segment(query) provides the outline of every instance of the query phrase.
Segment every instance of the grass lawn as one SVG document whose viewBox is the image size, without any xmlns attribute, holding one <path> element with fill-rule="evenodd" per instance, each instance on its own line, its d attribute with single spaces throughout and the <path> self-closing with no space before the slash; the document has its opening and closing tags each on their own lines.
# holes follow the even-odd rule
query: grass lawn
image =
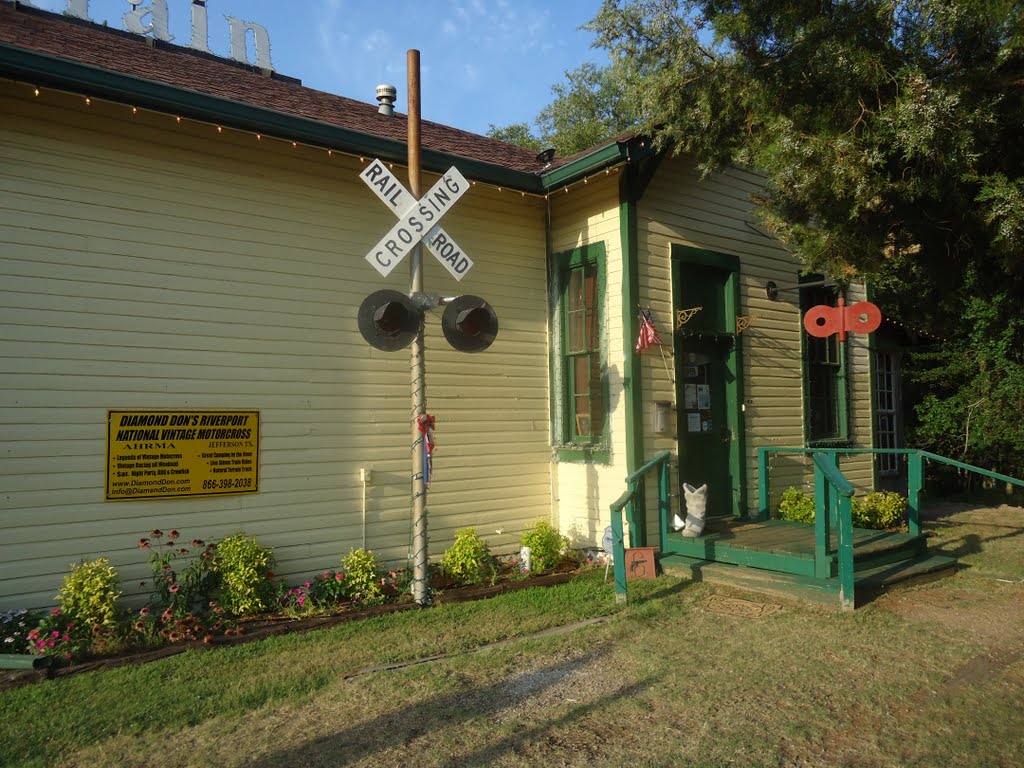
<svg viewBox="0 0 1024 768">
<path fill-rule="evenodd" d="M 933 547 L 960 553 L 967 568 L 949 579 L 883 597 L 851 614 L 788 602 L 760 619 L 722 613 L 722 595 L 775 604 L 780 601 L 665 577 L 632 586 L 630 604 L 618 608 L 600 570 L 563 586 L 512 593 L 491 600 L 408 613 L 238 647 L 181 655 L 151 664 L 71 677 L 0 694 L 0 765 L 277 766 L 506 766 L 1019 766 L 1024 745 L 1024 509 L 976 510 L 968 506 L 933 521 Z M 371 666 L 451 653 L 431 663 L 353 675 Z M 536 636 L 539 631 L 598 616 L 608 619 L 559 634 Z"/>
</svg>

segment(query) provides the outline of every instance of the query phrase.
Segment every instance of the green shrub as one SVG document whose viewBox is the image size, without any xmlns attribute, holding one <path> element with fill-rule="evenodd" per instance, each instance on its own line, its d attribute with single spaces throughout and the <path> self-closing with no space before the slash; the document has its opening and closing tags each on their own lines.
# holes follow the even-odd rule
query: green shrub
<svg viewBox="0 0 1024 768">
<path fill-rule="evenodd" d="M 560 562 L 562 550 L 568 546 L 568 539 L 561 534 L 545 520 L 539 520 L 531 528 L 524 532 L 521 538 L 521 546 L 529 547 L 531 555 L 531 572 L 535 573 L 554 567 Z"/>
<path fill-rule="evenodd" d="M 275 562 L 272 550 L 259 545 L 255 539 L 240 532 L 221 541 L 216 545 L 217 553 L 213 563 L 213 569 L 220 574 L 221 604 L 229 613 L 238 616 L 266 611 L 275 603 L 276 589 L 271 572 Z"/>
<path fill-rule="evenodd" d="M 479 584 L 484 583 L 493 584 L 497 576 L 497 563 L 490 551 L 489 546 L 477 533 L 473 527 L 457 530 L 454 544 L 443 554 L 442 567 L 452 577 L 463 584 Z"/>
<path fill-rule="evenodd" d="M 120 580 L 116 570 L 105 557 L 71 566 L 73 571 L 65 578 L 57 596 L 64 618 L 76 624 L 76 629 L 88 630 L 93 635 L 117 633 L 118 625 L 118 612 L 116 602 L 121 594 L 118 590 Z"/>
<path fill-rule="evenodd" d="M 778 509 L 778 519 L 807 523 L 813 523 L 815 519 L 815 499 L 796 487 L 789 487 L 783 492 Z"/>
<path fill-rule="evenodd" d="M 119 614 L 116 603 L 119 596 L 118 588 L 120 581 L 117 572 L 105 557 L 71 566 L 73 571 L 64 579 L 57 596 L 60 606 L 43 618 L 38 627 L 30 631 L 27 636 L 33 653 L 54 656 L 68 660 L 82 656 L 91 649 L 103 650 L 106 645 L 120 643 Z"/>
<path fill-rule="evenodd" d="M 364 605 L 375 605 L 383 603 L 385 599 L 381 586 L 381 579 L 378 573 L 379 568 L 376 556 L 372 551 L 360 549 L 351 549 L 348 555 L 341 560 L 341 564 L 344 575 L 345 594 L 354 602 Z"/>
<path fill-rule="evenodd" d="M 890 491 L 871 492 L 860 499 L 856 498 L 852 499 L 852 510 L 853 526 L 861 528 L 884 530 L 896 529 L 902 526 L 907 509 L 907 499 L 898 493 Z"/>
</svg>

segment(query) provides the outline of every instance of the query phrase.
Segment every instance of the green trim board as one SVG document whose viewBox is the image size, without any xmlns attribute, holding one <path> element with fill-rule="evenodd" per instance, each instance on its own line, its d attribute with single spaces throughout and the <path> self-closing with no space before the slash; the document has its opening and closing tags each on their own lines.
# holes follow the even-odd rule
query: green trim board
<svg viewBox="0 0 1024 768">
<path fill-rule="evenodd" d="M 719 273 L 722 280 L 721 290 L 716 294 L 721 305 L 714 309 L 716 317 L 707 316 L 701 319 L 700 328 L 675 330 L 673 337 L 680 351 L 688 343 L 705 342 L 720 351 L 723 364 L 723 376 L 725 429 L 729 430 L 728 467 L 730 498 L 727 512 L 734 516 L 744 516 L 746 508 L 746 486 L 744 464 L 746 438 L 741 405 L 743 401 L 743 338 L 735 332 L 735 319 L 740 309 L 740 260 L 737 256 L 676 244 L 671 246 L 673 307 L 677 310 L 687 308 L 682 306 L 682 279 L 686 267 L 696 267 L 708 274 Z M 676 397 L 681 420 L 685 417 L 686 358 L 681 354 L 676 355 Z M 681 472 L 686 460 L 686 425 L 681 422 L 678 434 L 679 460 Z"/>
<path fill-rule="evenodd" d="M 610 428 L 608 368 L 608 339 L 604 319 L 607 295 L 606 284 L 606 250 L 603 242 L 597 242 L 553 255 L 553 287 L 556 322 L 553 326 L 554 365 L 552 369 L 552 392 L 557 393 L 552 399 L 558 404 L 553 431 L 557 458 L 561 461 L 594 461 L 605 463 L 610 459 Z M 600 373 L 599 391 L 600 407 L 597 412 L 602 422 L 599 436 L 592 436 L 594 410 L 592 389 L 585 393 L 574 392 L 578 380 L 574 374 L 577 360 L 591 358 L 597 353 Z M 579 276 L 581 307 L 572 309 L 569 293 L 573 273 Z M 585 425 L 577 423 L 581 417 L 575 405 L 578 397 L 590 398 L 590 408 Z M 594 296 L 585 295 L 586 276 L 589 269 L 594 279 Z M 586 332 L 587 326 L 598 329 L 597 347 L 593 348 Z M 571 343 L 570 332 L 573 327 L 579 327 L 580 337 L 575 345 Z M 576 325 L 570 322 L 570 313 L 581 314 Z M 588 322 L 588 310 L 594 314 Z"/>
<path fill-rule="evenodd" d="M 340 151 L 373 156 L 403 164 L 409 161 L 405 142 L 375 136 L 319 121 L 303 118 L 194 91 L 86 65 L 0 43 L 0 74 L 38 85 L 74 91 L 87 91 L 87 95 L 200 120 L 218 123 L 230 127 L 312 144 Z M 487 183 L 540 194 L 545 190 L 537 175 L 425 148 L 421 154 L 425 170 L 442 173 L 455 164 L 464 175 Z"/>
<path fill-rule="evenodd" d="M 594 149 L 579 157 L 540 176 L 543 187 L 547 191 L 570 184 L 595 171 L 606 169 L 624 162 L 631 168 L 654 156 L 660 155 L 645 138 L 632 137 L 622 140 L 615 140 Z M 642 183 L 637 185 L 634 171 L 634 179 L 631 183 L 634 192 L 630 199 L 637 201 L 651 178 L 641 179 Z M 653 168 L 649 173 L 653 175 Z"/>
<path fill-rule="evenodd" d="M 638 331 L 637 311 L 640 301 L 639 292 L 638 233 L 635 173 L 635 166 L 629 166 L 620 180 L 619 222 L 620 226 L 622 270 L 623 382 L 625 406 L 626 452 L 627 474 L 635 471 L 642 461 L 644 440 L 641 392 L 641 367 L 634 340 Z"/>
</svg>

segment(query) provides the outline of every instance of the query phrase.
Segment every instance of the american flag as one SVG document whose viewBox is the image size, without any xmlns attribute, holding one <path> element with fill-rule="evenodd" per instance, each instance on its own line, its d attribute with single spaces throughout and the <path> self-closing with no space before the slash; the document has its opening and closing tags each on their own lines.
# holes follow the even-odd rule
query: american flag
<svg viewBox="0 0 1024 768">
<path fill-rule="evenodd" d="M 647 349 L 655 344 L 662 345 L 662 341 L 654 325 L 652 315 L 650 309 L 641 309 L 640 313 L 641 325 L 640 331 L 636 347 L 637 352 Z"/>
</svg>

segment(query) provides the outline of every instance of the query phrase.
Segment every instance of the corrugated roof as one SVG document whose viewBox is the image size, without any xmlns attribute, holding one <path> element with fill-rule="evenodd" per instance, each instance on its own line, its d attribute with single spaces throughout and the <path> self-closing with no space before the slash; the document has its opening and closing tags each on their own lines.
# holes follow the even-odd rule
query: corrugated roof
<svg viewBox="0 0 1024 768">
<path fill-rule="evenodd" d="M 403 117 L 380 116 L 375 105 L 305 87 L 291 78 L 267 77 L 252 67 L 237 64 L 186 48 L 162 43 L 121 31 L 36 9 L 0 4 L 0 43 L 29 51 L 129 76 L 288 115 L 313 120 L 371 136 L 406 142 L 406 122 Z M 511 170 L 535 174 L 545 169 L 534 151 L 430 121 L 422 121 L 422 147 Z M 556 158 L 546 170 L 562 166 L 574 158 Z"/>
</svg>

